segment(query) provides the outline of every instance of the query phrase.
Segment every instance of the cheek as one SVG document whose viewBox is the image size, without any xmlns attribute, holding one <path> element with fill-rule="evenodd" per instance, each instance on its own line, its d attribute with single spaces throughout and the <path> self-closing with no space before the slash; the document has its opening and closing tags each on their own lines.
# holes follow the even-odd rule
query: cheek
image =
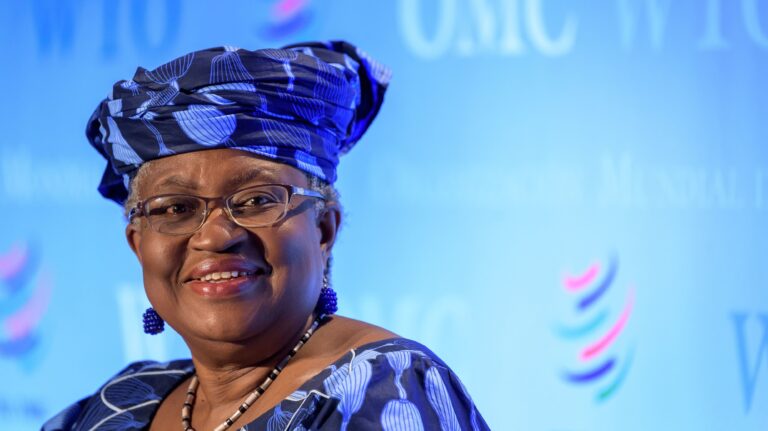
<svg viewBox="0 0 768 431">
<path fill-rule="evenodd" d="M 265 258 L 268 264 L 272 266 L 272 277 L 275 290 L 294 290 L 294 294 L 311 291 L 311 287 L 322 278 L 322 267 L 318 265 L 321 260 L 320 255 L 320 250 L 316 234 L 311 225 L 295 223 L 290 224 L 286 223 L 278 228 L 270 238 L 265 238 Z"/>
<path fill-rule="evenodd" d="M 184 242 L 180 240 L 167 237 L 160 239 L 148 234 L 143 240 L 141 246 L 143 277 L 148 296 L 152 299 L 157 298 L 159 294 L 172 288 L 173 284 L 178 282 L 178 271 L 181 266 L 184 250 Z"/>
</svg>

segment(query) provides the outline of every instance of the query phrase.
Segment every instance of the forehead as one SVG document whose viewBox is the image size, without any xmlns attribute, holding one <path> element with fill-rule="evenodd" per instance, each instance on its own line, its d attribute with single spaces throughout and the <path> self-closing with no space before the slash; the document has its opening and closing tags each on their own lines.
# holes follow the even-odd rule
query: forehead
<svg viewBox="0 0 768 431">
<path fill-rule="evenodd" d="M 307 186 L 306 174 L 291 166 L 264 159 L 248 152 L 231 149 L 213 149 L 176 155 L 154 160 L 148 168 L 141 176 L 138 186 L 141 195 L 158 193 L 193 192 L 202 195 L 214 195 L 227 193 L 245 186 L 268 183 L 288 184 L 302 186 Z"/>
</svg>

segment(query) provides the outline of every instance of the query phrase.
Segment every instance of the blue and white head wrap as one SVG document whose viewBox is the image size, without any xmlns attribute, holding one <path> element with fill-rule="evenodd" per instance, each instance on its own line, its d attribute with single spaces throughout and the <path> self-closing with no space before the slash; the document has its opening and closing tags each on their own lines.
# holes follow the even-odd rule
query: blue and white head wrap
<svg viewBox="0 0 768 431">
<path fill-rule="evenodd" d="M 246 50 L 226 46 L 192 52 L 151 70 L 138 68 L 133 79 L 118 81 L 107 98 L 101 101 L 89 120 L 86 132 L 89 141 L 108 161 L 99 189 L 103 196 L 122 204 L 127 197 L 129 181 L 144 162 L 171 155 L 215 148 L 232 148 L 247 151 L 274 161 L 292 166 L 331 183 L 335 181 L 339 155 L 348 151 L 360 138 L 378 113 L 391 75 L 389 70 L 348 42 L 336 41 L 325 43 L 302 43 L 278 49 Z"/>
</svg>

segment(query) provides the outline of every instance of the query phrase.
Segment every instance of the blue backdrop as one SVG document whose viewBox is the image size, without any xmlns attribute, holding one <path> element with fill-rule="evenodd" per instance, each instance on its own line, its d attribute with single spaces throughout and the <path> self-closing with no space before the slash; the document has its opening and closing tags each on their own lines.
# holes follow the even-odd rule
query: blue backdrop
<svg viewBox="0 0 768 431">
<path fill-rule="evenodd" d="M 335 251 L 334 277 L 342 314 L 378 324 L 429 345 L 459 373 L 492 429 L 560 430 L 768 430 L 768 186 L 768 0 L 409 0 L 366 2 L 352 0 L 146 1 L 29 0 L 4 2 L 0 8 L 1 41 L 0 260 L 0 429 L 35 430 L 49 416 L 94 389 L 129 361 L 146 358 L 165 359 L 188 355 L 178 335 L 144 336 L 139 319 L 145 305 L 139 266 L 124 241 L 122 211 L 95 192 L 105 162 L 86 144 L 83 129 L 91 111 L 116 80 L 131 77 L 137 65 L 151 68 L 188 51 L 225 44 L 254 49 L 305 40 L 348 39 L 393 68 L 394 78 L 382 112 L 361 143 L 341 162 L 339 183 L 348 215 Z"/>
</svg>

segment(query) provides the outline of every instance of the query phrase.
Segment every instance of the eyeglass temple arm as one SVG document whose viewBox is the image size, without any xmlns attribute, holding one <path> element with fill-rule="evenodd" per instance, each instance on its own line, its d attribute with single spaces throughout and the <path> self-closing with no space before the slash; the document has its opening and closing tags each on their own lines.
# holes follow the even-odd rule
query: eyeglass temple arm
<svg viewBox="0 0 768 431">
<path fill-rule="evenodd" d="M 325 196 L 319 192 L 312 190 L 296 186 L 291 186 L 291 194 L 313 197 L 320 199 L 325 200 Z"/>
<path fill-rule="evenodd" d="M 133 218 L 138 217 L 145 215 L 144 211 L 143 202 L 139 202 L 136 206 L 129 210 L 128 217 L 128 221 L 133 220 Z"/>
</svg>

